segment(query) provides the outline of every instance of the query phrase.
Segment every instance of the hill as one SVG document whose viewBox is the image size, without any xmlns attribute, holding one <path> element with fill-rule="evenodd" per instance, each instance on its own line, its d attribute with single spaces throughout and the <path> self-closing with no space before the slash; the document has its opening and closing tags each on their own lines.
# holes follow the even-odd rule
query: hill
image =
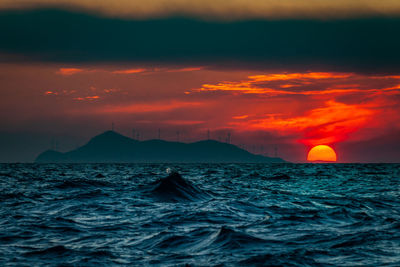
<svg viewBox="0 0 400 267">
<path fill-rule="evenodd" d="M 117 163 L 121 162 L 154 163 L 158 162 L 173 163 L 221 163 L 225 162 L 238 163 L 271 163 L 286 162 L 280 158 L 271 158 L 253 154 L 234 145 L 211 140 L 207 140 L 191 143 L 172 142 L 161 140 L 154 140 L 140 141 L 132 139 L 112 131 L 108 131 L 92 138 L 87 144 L 74 150 L 65 153 L 49 150 L 42 153 L 36 158 L 35 162 L 48 163 L 98 163 L 113 162 Z"/>
</svg>

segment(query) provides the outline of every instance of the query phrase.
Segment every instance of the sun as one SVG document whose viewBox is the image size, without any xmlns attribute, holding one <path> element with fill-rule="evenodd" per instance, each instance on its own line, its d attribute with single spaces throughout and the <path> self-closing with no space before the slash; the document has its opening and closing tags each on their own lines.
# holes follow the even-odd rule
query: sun
<svg viewBox="0 0 400 267">
<path fill-rule="evenodd" d="M 308 161 L 318 161 L 335 162 L 337 161 L 337 157 L 336 153 L 330 146 L 324 145 L 316 145 L 318 146 L 314 146 L 309 152 L 307 158 Z"/>
</svg>

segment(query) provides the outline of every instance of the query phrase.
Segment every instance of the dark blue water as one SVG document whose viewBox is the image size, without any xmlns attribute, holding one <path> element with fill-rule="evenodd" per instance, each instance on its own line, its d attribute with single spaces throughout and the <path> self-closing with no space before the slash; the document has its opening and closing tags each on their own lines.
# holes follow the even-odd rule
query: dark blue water
<svg viewBox="0 0 400 267">
<path fill-rule="evenodd" d="M 232 164 L 186 164 L 181 165 L 161 164 L 153 165 L 119 164 L 2 164 L 0 170 L 0 265 L 20 266 L 57 265 L 87 266 L 94 265 L 154 265 L 173 266 L 187 264 L 197 266 L 221 265 L 330 266 L 400 266 L 400 165 L 388 164 L 276 164 L 272 165 Z M 168 177 L 169 168 L 178 171 Z"/>
</svg>

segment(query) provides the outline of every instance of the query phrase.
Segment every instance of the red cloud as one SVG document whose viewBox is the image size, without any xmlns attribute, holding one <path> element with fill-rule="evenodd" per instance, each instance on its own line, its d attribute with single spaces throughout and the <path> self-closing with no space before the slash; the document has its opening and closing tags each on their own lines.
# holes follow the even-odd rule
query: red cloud
<svg viewBox="0 0 400 267">
<path fill-rule="evenodd" d="M 371 77 L 364 75 L 358 75 L 350 73 L 339 73 L 311 72 L 309 73 L 290 73 L 259 75 L 249 76 L 247 80 L 232 82 L 226 81 L 213 84 L 203 84 L 201 88 L 192 90 L 192 92 L 203 93 L 224 92 L 225 94 L 219 95 L 220 99 L 241 99 L 241 110 L 249 114 L 245 116 L 232 116 L 232 120 L 228 121 L 228 125 L 238 130 L 245 129 L 249 131 L 263 130 L 278 133 L 282 135 L 288 135 L 297 136 L 297 141 L 307 145 L 330 144 L 339 142 L 349 139 L 357 133 L 377 124 L 381 121 L 379 117 L 385 114 L 385 121 L 392 121 L 386 125 L 380 123 L 379 128 L 397 125 L 396 121 L 399 116 L 394 111 L 394 106 L 400 102 L 391 96 L 400 96 L 399 76 L 389 76 Z"/>
<path fill-rule="evenodd" d="M 112 71 L 112 73 L 117 74 L 134 74 L 144 72 L 147 70 L 143 68 L 138 68 L 136 69 L 130 69 L 120 70 Z"/>
<path fill-rule="evenodd" d="M 83 69 L 75 68 L 60 68 L 58 72 L 56 73 L 64 76 L 67 76 L 82 72 L 83 72 Z"/>
</svg>

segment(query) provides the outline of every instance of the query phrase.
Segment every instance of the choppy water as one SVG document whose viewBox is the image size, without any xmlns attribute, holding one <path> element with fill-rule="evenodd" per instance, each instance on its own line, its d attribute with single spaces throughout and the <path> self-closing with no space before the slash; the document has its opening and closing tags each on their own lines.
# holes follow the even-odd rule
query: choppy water
<svg viewBox="0 0 400 267">
<path fill-rule="evenodd" d="M 275 164 L 271 165 L 233 164 L 140 165 L 134 164 L 1 164 L 0 172 L 0 265 L 83 265 L 181 265 L 188 264 L 197 266 L 222 265 L 301 265 L 312 266 L 316 265 L 349 266 L 361 265 L 380 266 L 400 266 L 400 165 L 330 164 Z M 168 168 L 175 169 L 183 178 L 178 175 L 169 176 L 165 173 Z"/>
</svg>

